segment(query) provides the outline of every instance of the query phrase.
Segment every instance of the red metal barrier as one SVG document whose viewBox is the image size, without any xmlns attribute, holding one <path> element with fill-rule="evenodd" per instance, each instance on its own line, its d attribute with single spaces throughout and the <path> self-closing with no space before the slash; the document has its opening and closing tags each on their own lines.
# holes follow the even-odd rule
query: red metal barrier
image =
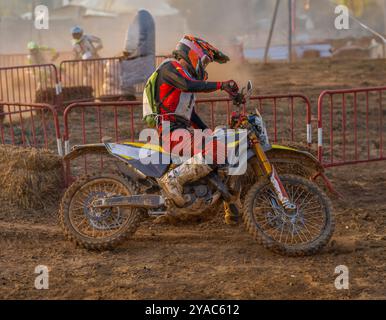
<svg viewBox="0 0 386 320">
<path fill-rule="evenodd" d="M 105 102 L 101 103 L 87 102 L 70 104 L 64 112 L 64 132 L 65 154 L 69 153 L 71 145 L 101 142 L 104 136 L 111 136 L 116 142 L 127 139 L 135 141 L 139 135 L 140 131 L 146 127 L 142 119 L 142 102 Z M 255 107 L 259 108 L 265 118 L 272 142 L 276 142 L 281 140 L 292 141 L 303 141 L 311 144 L 311 109 L 309 100 L 303 95 L 281 95 L 279 96 L 265 96 L 253 97 L 250 106 L 250 110 L 243 110 L 247 112 L 253 111 Z M 215 126 L 229 123 L 233 106 L 231 100 L 227 98 L 212 98 L 196 100 L 196 109 L 205 122 L 213 129 Z M 86 172 L 90 164 L 89 158 L 83 157 L 82 171 Z M 100 163 L 103 168 L 104 160 L 101 158 Z M 67 164 L 67 174 L 70 169 L 70 164 Z"/>
<path fill-rule="evenodd" d="M 28 61 L 28 54 L 0 54 L 0 67 L 4 67 L 19 66 L 26 65 Z"/>
<path fill-rule="evenodd" d="M 102 103 L 90 102 L 74 103 L 67 107 L 64 113 L 64 138 L 68 147 L 70 136 L 71 128 L 80 128 L 82 135 L 80 140 L 76 143 L 89 143 L 100 142 L 105 130 L 113 129 L 114 136 L 116 141 L 129 137 L 120 135 L 119 120 L 130 127 L 123 130 L 129 134 L 130 139 L 134 141 L 137 135 L 146 126 L 142 121 L 142 102 L 103 102 Z M 280 140 L 295 141 L 304 141 L 309 144 L 312 144 L 311 127 L 311 107 L 308 98 L 302 95 L 281 95 L 277 96 L 259 96 L 251 98 L 251 103 L 250 110 L 244 110 L 244 112 L 252 112 L 256 106 L 262 113 L 267 124 L 268 129 L 271 133 L 271 140 L 276 143 Z M 213 129 L 218 125 L 223 125 L 230 122 L 231 113 L 233 106 L 230 98 L 210 98 L 196 100 L 196 109 L 205 122 Z M 90 136 L 88 132 L 94 127 L 99 136 Z M 76 109 L 80 110 L 73 119 L 70 119 L 71 112 Z M 125 110 L 128 112 L 125 116 L 119 114 L 118 110 Z M 298 98 L 302 105 L 301 109 L 295 104 Z M 285 109 L 280 102 L 285 102 Z M 296 113 L 297 108 L 300 112 Z M 102 111 L 106 112 L 103 116 Z"/>
<path fill-rule="evenodd" d="M 144 127 L 138 111 L 142 114 L 142 102 L 105 102 L 101 103 L 89 102 L 75 103 L 68 106 L 65 110 L 63 115 L 64 123 L 64 144 L 65 154 L 70 153 L 70 138 L 72 144 L 84 144 L 101 142 L 104 136 L 111 136 L 116 142 L 130 138 L 131 142 L 135 140 L 136 134 L 140 129 Z M 65 162 L 65 178 L 67 186 L 72 179 L 71 172 L 76 171 L 76 174 L 87 173 L 89 168 L 93 164 L 97 164 L 99 168 L 103 168 L 105 164 L 105 160 L 101 157 L 97 159 L 87 156 L 83 156 L 80 163 L 74 166 L 73 163 Z"/>
<path fill-rule="evenodd" d="M 58 106 L 60 102 L 59 96 L 61 92 L 58 83 L 58 75 L 56 67 L 50 63 L 46 65 L 36 65 L 0 68 L 0 101 L 24 103 L 43 103 Z"/>
<path fill-rule="evenodd" d="M 385 144 L 384 135 L 386 131 L 383 118 L 386 112 L 385 101 L 383 101 L 386 87 L 372 87 L 370 88 L 364 88 L 344 90 L 331 90 L 323 91 L 319 97 L 318 104 L 318 155 L 319 159 L 325 167 L 330 167 L 361 163 L 384 160 L 386 160 L 384 152 Z M 328 103 L 324 103 L 327 97 Z"/>
<path fill-rule="evenodd" d="M 268 127 L 268 131 L 274 142 L 281 140 L 305 142 L 310 146 L 312 142 L 311 101 L 305 96 L 300 94 L 293 94 L 291 95 L 286 95 L 264 96 L 252 97 L 250 101 L 258 101 L 258 108 L 262 113 L 266 122 Z M 246 110 L 249 112 L 253 112 L 255 110 Z M 253 104 L 250 105 L 253 109 Z"/>
<path fill-rule="evenodd" d="M 120 89 L 120 58 L 116 57 L 111 58 L 104 58 L 85 60 L 72 60 L 62 61 L 60 65 L 60 81 L 65 93 L 66 88 L 72 88 L 77 90 L 71 90 L 71 95 L 63 98 L 65 104 L 69 104 L 73 102 L 86 101 L 91 101 L 95 99 L 108 100 L 125 100 L 124 95 Z M 139 95 L 143 92 L 144 84 L 139 84 L 135 86 L 135 93 Z M 157 65 L 167 58 L 167 56 L 156 56 L 156 63 Z"/>
<path fill-rule="evenodd" d="M 60 81 L 62 88 L 72 88 L 70 95 L 63 97 L 63 101 L 66 105 L 76 101 L 82 101 L 93 100 L 104 95 L 103 89 L 104 79 L 104 73 L 107 65 L 110 67 L 114 78 L 118 79 L 119 75 L 119 58 L 100 58 L 102 59 L 78 60 L 70 60 L 62 61 L 60 65 Z M 106 94 L 112 96 L 120 94 L 119 92 L 109 92 Z"/>
<path fill-rule="evenodd" d="M 70 137 L 72 140 L 73 144 L 97 143 L 102 141 L 103 136 L 112 136 L 116 142 L 130 138 L 133 142 L 135 139 L 135 134 L 145 126 L 142 123 L 142 117 L 139 115 L 138 110 L 142 115 L 142 102 L 103 102 L 99 103 L 91 102 L 83 102 L 79 103 L 73 103 L 66 108 L 63 115 L 64 125 L 64 141 L 66 154 L 70 152 Z M 135 122 L 139 126 L 136 131 Z"/>
<path fill-rule="evenodd" d="M 29 65 L 28 56 L 30 55 L 26 53 L 19 53 L 17 54 L 0 54 L 0 67 L 9 67 L 22 66 Z M 61 61 L 71 59 L 73 56 L 73 52 L 58 52 L 58 58 L 54 61 Z M 45 54 L 44 57 L 46 57 L 46 61 L 50 61 L 52 52 L 48 51 L 46 56 Z"/>
<path fill-rule="evenodd" d="M 291 95 L 257 96 L 251 98 L 251 102 L 247 111 L 244 106 L 244 112 L 254 112 L 254 109 L 257 107 L 263 115 L 265 120 L 270 138 L 273 142 L 277 142 L 281 140 L 291 141 L 306 142 L 309 146 L 312 142 L 311 117 L 311 105 L 309 99 L 303 95 L 297 94 Z M 196 110 L 209 125 L 212 129 L 217 125 L 222 125 L 226 123 L 230 123 L 230 117 L 233 106 L 230 98 L 211 98 L 209 99 L 201 99 L 196 102 Z M 203 108 L 210 110 L 210 113 L 201 112 Z M 218 111 L 225 107 L 226 112 Z"/>
<path fill-rule="evenodd" d="M 27 61 L 27 55 L 23 54 L 19 55 L 0 55 L 1 66 L 8 65 L 19 64 L 19 66 L 9 66 L 0 68 L 0 101 L 27 103 L 46 103 L 57 107 L 61 107 L 63 103 L 67 105 L 74 102 L 93 101 L 96 99 L 117 100 L 125 100 L 121 93 L 118 85 L 109 86 L 107 81 L 113 81 L 119 84 L 119 58 L 106 58 L 87 60 L 66 60 L 60 63 L 60 73 L 58 73 L 56 66 L 52 64 L 36 65 L 26 65 Z M 161 63 L 168 56 L 156 56 L 156 64 Z M 144 84 L 140 84 L 135 87 L 137 93 L 142 94 Z M 63 58 L 70 53 L 62 53 Z"/>
<path fill-rule="evenodd" d="M 0 101 L 0 144 L 7 144 L 56 150 L 61 157 L 63 154 L 62 143 L 58 116 L 57 112 L 53 106 L 46 104 L 9 103 Z"/>
</svg>

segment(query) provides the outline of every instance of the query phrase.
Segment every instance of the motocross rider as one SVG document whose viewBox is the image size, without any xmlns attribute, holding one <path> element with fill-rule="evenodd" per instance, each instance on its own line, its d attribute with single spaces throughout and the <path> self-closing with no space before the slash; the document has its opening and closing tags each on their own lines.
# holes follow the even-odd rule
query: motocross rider
<svg viewBox="0 0 386 320">
<path fill-rule="evenodd" d="M 30 41 L 27 46 L 29 52 L 28 59 L 28 63 L 31 65 L 39 65 L 46 64 L 50 63 L 45 58 L 44 52 L 49 52 L 51 56 L 51 62 L 54 62 L 59 56 L 55 49 L 44 46 L 39 46 L 36 42 L 32 41 Z"/>
<path fill-rule="evenodd" d="M 73 39 L 73 47 L 74 57 L 76 60 L 79 59 L 86 60 L 99 58 L 98 52 L 103 48 L 102 40 L 95 36 L 89 35 L 85 35 L 83 30 L 80 26 L 75 26 L 71 31 Z"/>
<path fill-rule="evenodd" d="M 231 96 L 235 96 L 239 90 L 235 81 L 231 80 L 224 82 L 207 82 L 207 73 L 205 69 L 210 62 L 226 63 L 230 60 L 227 56 L 207 42 L 194 36 L 185 35 L 177 45 L 176 49 L 173 53 L 174 59 L 168 61 L 160 66 L 155 88 L 155 99 L 159 107 L 162 121 L 170 121 L 170 132 L 177 129 L 190 127 L 203 130 L 209 128 L 197 114 L 194 107 L 195 93 L 202 92 L 213 92 L 219 90 L 224 90 Z M 191 146 L 193 157 L 167 173 L 157 181 L 168 197 L 173 200 L 176 205 L 182 207 L 186 202 L 183 193 L 183 185 L 188 182 L 193 182 L 208 175 L 215 167 L 204 163 L 204 158 L 208 151 L 213 152 L 213 158 L 215 165 L 218 145 L 214 140 L 210 145 L 204 146 L 204 150 L 197 150 L 192 142 Z M 230 212 L 228 204 L 224 203 L 226 215 L 224 220 L 229 224 L 235 224 L 238 218 L 236 214 Z M 170 151 L 178 142 L 170 140 Z M 162 122 L 158 122 L 158 129 L 162 136 Z M 170 139 L 170 136 L 165 138 Z"/>
</svg>

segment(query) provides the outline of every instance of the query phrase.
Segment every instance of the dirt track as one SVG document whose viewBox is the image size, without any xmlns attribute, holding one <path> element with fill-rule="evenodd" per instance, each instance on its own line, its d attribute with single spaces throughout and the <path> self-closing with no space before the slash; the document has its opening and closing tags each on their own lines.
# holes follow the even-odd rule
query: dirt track
<svg viewBox="0 0 386 320">
<path fill-rule="evenodd" d="M 58 299 L 161 299 L 165 298 L 200 299 L 225 298 L 262 299 L 316 299 L 363 299 L 386 298 L 385 282 L 386 264 L 385 254 L 386 200 L 385 164 L 377 164 L 370 167 L 357 166 L 355 172 L 350 168 L 334 169 L 333 180 L 338 190 L 344 194 L 346 201 L 335 201 L 337 221 L 335 236 L 329 246 L 320 255 L 304 258 L 286 258 L 271 253 L 256 244 L 241 226 L 235 228 L 224 226 L 220 218 L 203 224 L 196 225 L 168 226 L 147 224 L 143 225 L 133 240 L 113 252 L 96 253 L 77 248 L 65 240 L 56 224 L 56 217 L 53 211 L 49 213 L 35 213 L 5 212 L 1 215 L 0 226 L 1 233 L 0 248 L 1 269 L 0 284 L 0 298 L 43 299 L 51 298 Z M 41 264 L 50 267 L 50 289 L 46 291 L 34 290 L 34 268 Z M 334 287 L 334 268 L 342 263 L 350 269 L 350 290 L 337 291 Z M 345 177 L 352 177 L 349 181 L 340 180 Z"/>
<path fill-rule="evenodd" d="M 343 194 L 344 201 L 335 199 L 334 204 L 337 223 L 334 237 L 329 246 L 319 255 L 305 258 L 287 258 L 273 254 L 257 245 L 241 226 L 233 228 L 223 225 L 221 217 L 203 224 L 177 226 L 144 224 L 132 240 L 113 252 L 96 253 L 77 248 L 65 240 L 57 224 L 55 207 L 47 212 L 23 212 L 9 208 L 3 199 L 0 215 L 0 299 L 43 299 L 225 299 L 229 298 L 240 299 L 386 299 L 386 179 L 386 162 L 333 169 L 328 172 L 337 190 Z M 34 270 L 37 265 L 47 265 L 50 269 L 50 289 L 42 292 L 34 289 L 35 274 Z M 334 286 L 334 267 L 344 264 L 350 270 L 350 289 L 338 291 Z M 356 71 L 375 76 L 369 82 L 379 84 L 385 69 L 378 68 L 381 62 L 375 62 L 373 67 Z M 297 72 L 295 67 L 293 75 L 280 81 L 291 83 L 297 80 L 296 91 L 300 91 L 301 84 L 310 81 L 303 78 L 304 70 Z M 329 87 L 339 86 L 351 76 L 340 70 L 334 78 L 330 76 Z M 259 90 L 269 93 L 268 83 L 260 79 L 267 87 Z M 272 78 L 270 85 L 275 86 L 279 80 Z M 312 81 L 318 81 L 314 73 Z M 321 73 L 318 79 L 325 79 Z M 280 86 L 273 91 L 280 92 Z"/>
</svg>

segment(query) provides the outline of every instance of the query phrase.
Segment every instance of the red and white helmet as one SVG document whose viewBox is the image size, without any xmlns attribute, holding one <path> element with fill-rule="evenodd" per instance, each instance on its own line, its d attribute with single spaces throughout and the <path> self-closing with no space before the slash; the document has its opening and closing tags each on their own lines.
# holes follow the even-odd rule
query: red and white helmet
<svg viewBox="0 0 386 320">
<path fill-rule="evenodd" d="M 185 60 L 190 66 L 193 72 L 195 77 L 200 80 L 205 79 L 205 69 L 207 65 L 211 62 L 225 63 L 229 61 L 229 57 L 224 54 L 219 50 L 207 42 L 199 38 L 190 35 L 186 35 L 178 42 L 176 49 L 173 54 L 177 59 L 181 58 Z"/>
</svg>

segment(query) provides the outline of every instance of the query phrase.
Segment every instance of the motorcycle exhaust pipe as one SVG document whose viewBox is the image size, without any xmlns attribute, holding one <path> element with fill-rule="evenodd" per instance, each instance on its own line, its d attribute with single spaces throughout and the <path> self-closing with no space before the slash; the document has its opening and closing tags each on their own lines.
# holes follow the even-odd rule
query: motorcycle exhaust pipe
<svg viewBox="0 0 386 320">
<path fill-rule="evenodd" d="M 107 198 L 97 199 L 92 203 L 92 207 L 101 209 L 115 207 L 141 208 L 150 209 L 156 209 L 161 207 L 165 205 L 165 200 L 162 196 L 156 195 L 135 195 L 131 196 L 116 196 Z"/>
</svg>

